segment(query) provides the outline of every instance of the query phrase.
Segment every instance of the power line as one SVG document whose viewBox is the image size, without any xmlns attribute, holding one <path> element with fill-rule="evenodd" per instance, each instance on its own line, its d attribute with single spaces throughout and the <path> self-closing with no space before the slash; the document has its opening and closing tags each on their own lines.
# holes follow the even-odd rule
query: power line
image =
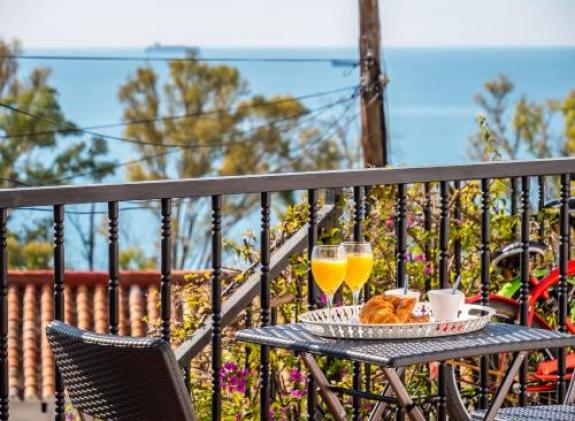
<svg viewBox="0 0 575 421">
<path fill-rule="evenodd" d="M 123 122 L 104 124 L 80 128 L 74 126 L 64 129 L 41 131 L 37 132 L 9 134 L 0 136 L 0 139 L 34 136 L 39 135 L 73 132 L 77 132 L 83 130 L 94 130 L 126 126 L 130 125 L 147 124 L 157 122 L 188 118 L 198 117 L 217 114 L 228 113 L 234 111 L 234 109 L 226 108 L 221 108 L 212 110 L 160 117 Z M 238 105 L 235 110 L 246 108 L 251 109 L 263 108 L 287 102 L 300 101 L 329 95 L 357 88 L 357 85 L 356 85 L 302 95 L 297 97 L 283 98 L 265 103 L 246 105 Z"/>
<path fill-rule="evenodd" d="M 228 62 L 232 63 L 251 62 L 290 63 L 328 63 L 341 66 L 346 65 L 355 67 L 359 65 L 359 60 L 339 57 L 168 57 L 128 56 L 96 56 L 44 55 L 12 54 L 0 56 L 0 59 L 6 58 L 11 59 L 67 61 L 139 61 L 162 62 L 180 61 L 183 62 Z"/>
<path fill-rule="evenodd" d="M 337 100 L 312 109 L 308 109 L 301 113 L 296 115 L 291 115 L 283 117 L 267 122 L 267 123 L 244 130 L 240 130 L 229 133 L 225 136 L 221 137 L 219 140 L 243 134 L 247 134 L 272 125 L 278 123 L 297 119 L 307 115 L 310 115 L 318 111 L 337 105 L 342 102 L 344 102 L 349 98 L 341 98 Z M 24 133 L 20 134 L 0 136 L 0 139 L 23 137 L 35 137 L 47 134 L 54 134 L 68 132 L 87 132 L 89 128 L 69 128 L 71 129 L 59 130 L 53 130 L 37 132 Z M 146 122 L 158 121 L 162 121 L 166 118 L 160 118 L 153 120 L 149 120 Z M 164 146 L 166 145 L 149 142 L 154 146 Z M 36 114 L 33 118 L 38 119 L 43 118 Z M 100 137 L 108 137 L 108 135 L 101 134 Z M 112 127 L 113 125 L 107 126 L 98 126 L 101 127 Z M 180 145 L 183 147 L 191 145 Z M 4 105 L 0 103 L 0 107 Z M 62 125 L 66 123 L 58 123 Z M 33 114 L 28 112 L 28 115 Z M 51 123 L 49 124 L 54 124 L 57 122 Z M 206 147 L 211 145 L 205 145 Z"/>
<path fill-rule="evenodd" d="M 350 102 L 344 109 L 342 113 L 335 120 L 326 130 L 314 139 L 310 140 L 298 151 L 297 151 L 300 155 L 304 152 L 308 151 L 312 148 L 320 144 L 324 141 L 338 128 L 338 124 L 342 118 L 346 115 L 353 105 L 354 104 Z M 356 117 L 359 114 L 356 111 L 343 125 L 344 128 L 347 128 Z M 288 166 L 292 164 L 302 157 L 297 157 L 287 162 Z M 359 91 L 355 94 L 359 95 L 361 91 Z M 276 172 L 280 170 L 279 168 Z"/>
<path fill-rule="evenodd" d="M 60 178 L 59 181 L 68 181 L 77 178 L 90 176 L 99 174 L 110 169 L 115 169 L 128 166 L 139 163 L 144 162 L 177 152 L 177 149 L 171 149 L 171 150 L 149 155 L 141 158 L 124 162 L 110 166 L 101 170 L 97 170 L 68 176 Z M 309 118 L 300 120 L 293 126 L 279 131 L 281 132 L 290 131 L 306 122 L 312 121 L 318 118 L 325 111 L 338 105 L 355 99 L 355 95 L 351 97 L 332 102 L 326 106 L 319 107 L 314 111 L 320 111 Z M 265 126 L 259 126 L 254 129 L 265 129 Z M 278 119 L 271 123 L 272 124 L 282 119 Z M 266 127 L 271 129 L 270 124 Z"/>
<path fill-rule="evenodd" d="M 104 134 L 97 132 L 76 127 L 67 123 L 57 121 L 37 115 L 26 110 L 4 103 L 0 102 L 0 106 L 13 112 L 22 114 L 39 121 L 43 121 L 53 125 L 66 127 L 69 132 L 78 132 L 102 138 L 141 145 L 145 145 L 169 148 L 185 148 L 190 149 L 209 148 L 224 147 L 245 142 L 250 140 L 243 139 L 237 141 L 203 144 L 188 144 L 158 143 L 145 141 L 138 139 L 129 138 Z M 241 134 L 241 131 L 239 132 L 230 133 L 230 137 Z M 284 98 L 281 102 L 289 101 L 293 101 L 295 98 L 287 99 Z M 298 118 L 306 114 L 305 112 L 296 117 Z M 54 133 L 60 132 L 63 130 L 55 130 Z"/>
<path fill-rule="evenodd" d="M 102 169 L 75 174 L 59 178 L 58 181 L 67 181 L 83 177 L 100 174 L 111 169 L 116 169 L 147 161 L 174 153 L 179 151 L 177 149 L 172 149 L 167 151 L 163 151 L 159 153 L 152 154 L 141 158 L 120 163 L 108 166 Z M 350 102 L 356 98 L 359 92 L 358 88 L 350 97 L 342 98 L 338 100 L 317 108 L 311 111 L 314 115 L 310 114 L 310 117 L 306 119 L 302 119 L 293 126 L 279 131 L 290 131 L 303 124 L 304 123 L 315 120 L 324 112 L 331 108 L 343 103 Z M 8 178 L 0 178 L 0 180 L 11 182 L 16 185 L 31 187 L 36 187 L 16 179 Z M 271 125 L 276 123 L 284 119 L 277 119 L 264 126 L 260 126 L 250 129 L 253 131 L 261 129 L 270 128 Z M 349 106 L 345 108 L 348 110 Z"/>
</svg>

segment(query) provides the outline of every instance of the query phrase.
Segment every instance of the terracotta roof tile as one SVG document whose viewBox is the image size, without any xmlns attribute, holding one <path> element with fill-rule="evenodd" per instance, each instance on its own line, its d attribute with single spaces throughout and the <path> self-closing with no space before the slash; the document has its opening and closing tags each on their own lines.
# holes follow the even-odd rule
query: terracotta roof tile
<svg viewBox="0 0 575 421">
<path fill-rule="evenodd" d="M 24 384 L 24 399 L 36 398 L 38 395 L 38 382 L 39 378 L 38 373 L 39 366 L 38 353 L 38 333 L 37 328 L 39 327 L 37 321 L 39 315 L 36 310 L 37 308 L 37 293 L 35 285 L 26 285 L 24 293 L 23 320 L 23 339 L 23 362 Z"/>
<path fill-rule="evenodd" d="M 53 276 L 51 271 L 10 272 L 9 273 L 8 308 L 8 357 L 10 396 L 28 399 L 52 400 L 54 392 L 54 369 L 53 357 L 45 335 L 45 327 L 53 318 L 53 294 L 52 290 Z M 120 281 L 119 326 L 121 335 L 143 336 L 157 334 L 160 316 L 159 295 L 159 272 L 121 272 Z M 103 272 L 66 272 L 64 295 L 65 321 L 80 328 L 104 333 L 108 331 L 107 289 L 108 275 Z M 174 294 L 172 294 L 172 320 L 175 324 L 180 321 L 182 311 L 176 307 Z M 173 273 L 172 280 L 176 283 L 183 283 L 183 273 Z"/>
<path fill-rule="evenodd" d="M 90 330 L 92 327 L 92 321 L 93 315 L 91 307 L 90 291 L 89 291 L 87 286 L 83 285 L 79 285 L 76 290 L 76 299 L 77 321 L 77 327 L 83 330 Z"/>
<path fill-rule="evenodd" d="M 145 308 L 144 297 L 141 289 L 138 285 L 134 285 L 130 287 L 129 298 L 129 312 L 131 332 L 131 336 L 146 336 L 145 324 L 143 319 L 145 315 Z"/>
<path fill-rule="evenodd" d="M 125 336 L 130 335 L 129 316 L 128 311 L 129 313 L 128 298 L 125 288 L 120 288 L 119 295 L 119 321 L 118 319 L 119 324 L 118 329 L 119 327 L 119 336 Z"/>
<path fill-rule="evenodd" d="M 64 291 L 64 319 L 65 323 L 72 325 L 76 325 L 75 315 L 76 311 L 76 306 L 74 302 L 73 291 L 67 286 L 65 286 Z"/>
<path fill-rule="evenodd" d="M 107 333 L 108 331 L 107 288 L 103 285 L 97 285 L 94 289 L 94 330 L 98 333 Z"/>
<path fill-rule="evenodd" d="M 10 285 L 8 292 L 8 354 L 9 374 L 10 396 L 17 396 L 21 387 L 20 376 L 20 359 L 21 355 L 20 348 L 20 322 L 21 298 L 18 286 Z"/>
<path fill-rule="evenodd" d="M 55 369 L 53 361 L 52 352 L 47 340 L 45 328 L 48 323 L 53 319 L 53 295 L 51 285 L 46 283 L 42 286 L 41 305 L 41 330 L 42 334 L 41 345 L 41 371 L 42 375 L 41 388 L 41 399 L 49 399 L 53 396 L 55 389 L 55 384 L 54 375 Z"/>
<path fill-rule="evenodd" d="M 160 318 L 159 291 L 159 288 L 156 286 L 149 286 L 147 294 L 147 307 L 148 331 L 154 331 L 158 329 Z"/>
</svg>

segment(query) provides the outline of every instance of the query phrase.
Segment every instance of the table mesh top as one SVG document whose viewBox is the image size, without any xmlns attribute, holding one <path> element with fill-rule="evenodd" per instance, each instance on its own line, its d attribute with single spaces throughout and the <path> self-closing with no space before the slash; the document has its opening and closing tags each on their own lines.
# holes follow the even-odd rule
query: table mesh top
<svg viewBox="0 0 575 421">
<path fill-rule="evenodd" d="M 497 414 L 496 421 L 523 421 L 527 420 L 532 421 L 575 421 L 575 406 L 571 405 L 551 405 L 547 406 L 541 406 L 506 408 L 501 409 Z M 472 416 L 472 421 L 482 421 L 484 417 L 485 411 L 477 411 Z"/>
<path fill-rule="evenodd" d="M 389 367 L 397 367 L 450 359 L 477 356 L 490 353 L 528 351 L 546 348 L 555 348 L 575 345 L 575 336 L 564 334 L 559 332 L 528 328 L 512 324 L 490 323 L 483 329 L 476 332 L 460 335 L 430 338 L 389 340 L 340 340 L 324 338 L 311 334 L 300 324 L 292 324 L 242 330 L 236 333 L 236 339 L 240 341 L 341 358 Z"/>
</svg>

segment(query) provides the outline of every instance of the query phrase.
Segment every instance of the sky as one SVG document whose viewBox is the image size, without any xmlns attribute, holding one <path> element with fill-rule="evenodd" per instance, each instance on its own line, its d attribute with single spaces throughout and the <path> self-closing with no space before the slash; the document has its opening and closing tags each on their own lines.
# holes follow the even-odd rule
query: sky
<svg viewBox="0 0 575 421">
<path fill-rule="evenodd" d="M 0 37 L 5 39 L 18 38 L 28 47 L 61 47 L 72 48 L 105 47 L 144 47 L 157 41 L 166 44 L 181 44 L 202 47 L 347 47 L 357 46 L 358 28 L 357 0 L 59 0 L 0 0 Z M 575 0 L 380 0 L 383 31 L 383 46 L 435 46 L 446 47 L 469 46 L 575 46 Z"/>
</svg>

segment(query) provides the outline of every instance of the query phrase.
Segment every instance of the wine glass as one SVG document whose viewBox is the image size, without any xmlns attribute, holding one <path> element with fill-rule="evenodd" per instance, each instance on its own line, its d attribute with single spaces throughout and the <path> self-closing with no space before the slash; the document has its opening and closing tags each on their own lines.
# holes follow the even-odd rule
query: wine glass
<svg viewBox="0 0 575 421">
<path fill-rule="evenodd" d="M 359 305 L 359 296 L 362 288 L 369 278 L 373 267 L 373 263 L 374 259 L 373 255 L 373 251 L 370 243 L 362 241 L 347 241 L 342 243 L 343 247 L 345 248 L 347 261 L 347 268 L 345 278 L 345 283 L 352 290 L 353 304 L 355 306 Z"/>
<path fill-rule="evenodd" d="M 314 279 L 317 284 L 326 296 L 328 309 L 331 311 L 333 304 L 333 296 L 343 282 L 345 276 L 347 264 L 345 248 L 341 245 L 318 245 L 313 248 L 312 255 L 311 268 Z"/>
</svg>

